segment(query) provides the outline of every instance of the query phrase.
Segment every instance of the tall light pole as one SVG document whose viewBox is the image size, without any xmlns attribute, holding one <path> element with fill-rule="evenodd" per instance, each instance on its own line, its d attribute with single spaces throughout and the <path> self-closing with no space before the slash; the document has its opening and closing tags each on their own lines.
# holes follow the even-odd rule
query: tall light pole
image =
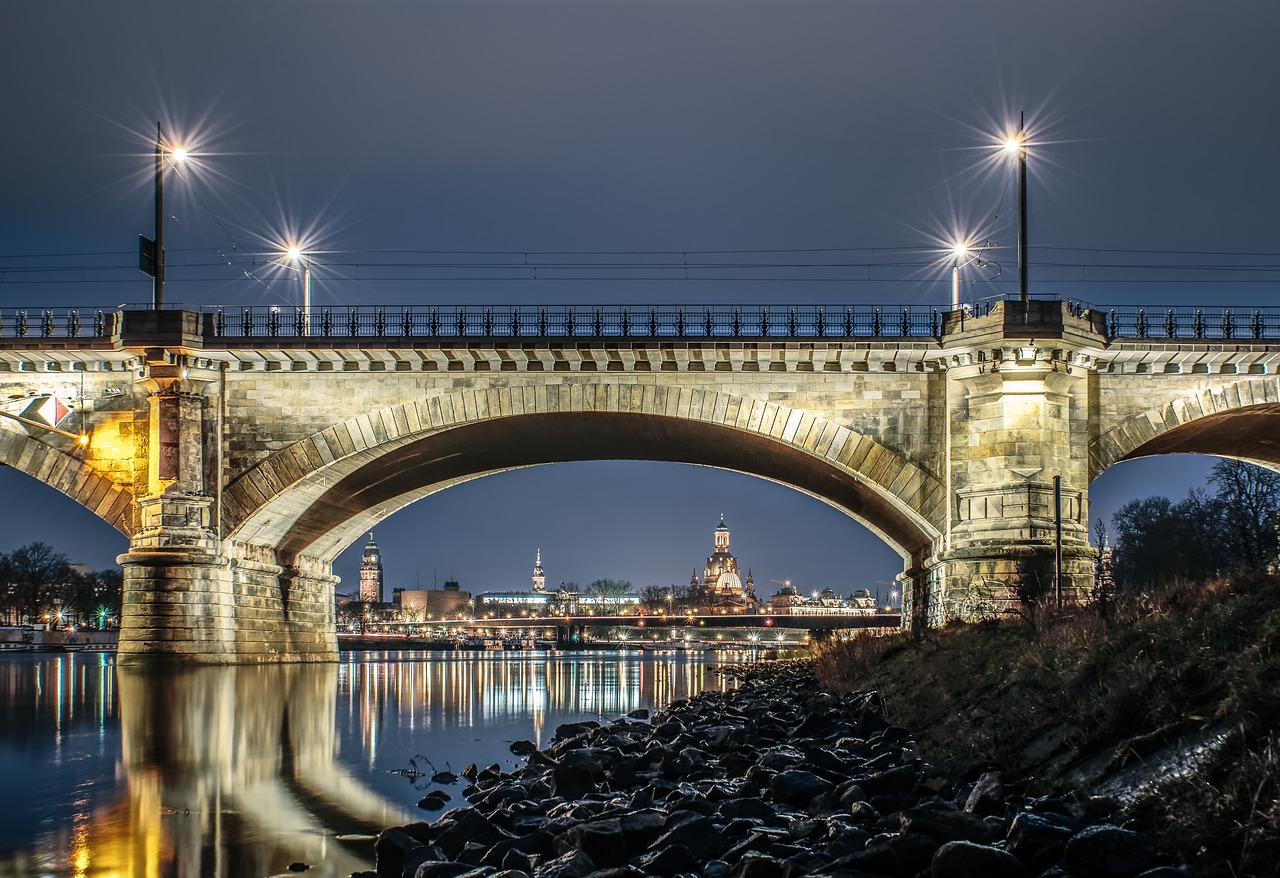
<svg viewBox="0 0 1280 878">
<path fill-rule="evenodd" d="M 963 243 L 957 243 L 952 248 L 953 261 L 952 280 L 952 310 L 957 312 L 960 308 L 960 289 L 959 272 L 962 261 L 966 261 L 965 257 L 969 254 L 969 247 Z"/>
<path fill-rule="evenodd" d="M 309 258 L 299 246 L 291 246 L 287 251 L 287 256 L 293 262 L 301 265 L 303 270 L 303 298 L 302 319 L 301 323 L 303 336 L 309 336 L 309 327 L 311 304 L 311 263 Z"/>
<path fill-rule="evenodd" d="M 166 159 L 179 163 L 185 160 L 188 154 L 185 148 L 174 148 L 167 151 L 161 124 L 157 121 L 157 129 L 154 156 L 155 160 L 154 175 L 154 240 L 140 235 L 140 269 L 153 278 L 152 310 L 163 309 L 166 266 L 164 243 L 164 170 Z"/>
<path fill-rule="evenodd" d="M 165 272 L 165 256 L 163 235 L 164 229 L 164 151 L 161 127 L 158 121 L 155 148 L 154 196 L 154 265 L 152 310 L 159 310 L 163 307 Z"/>
<path fill-rule="evenodd" d="M 1005 141 L 1004 146 L 1005 151 L 1016 158 L 1018 165 L 1018 214 L 1019 218 L 1018 237 L 1019 289 L 1021 301 L 1025 304 L 1028 299 L 1027 223 L 1027 157 L 1024 114 L 1020 114 L 1019 128 L 1014 136 Z"/>
</svg>

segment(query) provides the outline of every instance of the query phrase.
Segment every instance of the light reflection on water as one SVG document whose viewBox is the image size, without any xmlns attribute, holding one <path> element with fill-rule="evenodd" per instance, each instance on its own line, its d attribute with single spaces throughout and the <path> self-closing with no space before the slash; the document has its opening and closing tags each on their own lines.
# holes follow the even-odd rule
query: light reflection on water
<svg viewBox="0 0 1280 878">
<path fill-rule="evenodd" d="M 459 771 L 466 763 L 516 765 L 509 743 L 526 737 L 545 745 L 559 723 L 587 719 L 609 720 L 640 707 L 651 708 L 720 685 L 710 666 L 747 657 L 722 653 L 378 653 L 344 653 L 339 664 L 175 669 L 161 674 L 114 668 L 111 656 L 98 653 L 0 655 L 0 777 L 7 795 L 0 801 L 0 874 L 15 876 L 160 876 L 250 878 L 284 873 L 295 860 L 312 865 L 311 875 L 339 877 L 372 866 L 370 835 L 389 825 L 431 817 L 413 807 L 430 782 L 393 773 L 416 762 Z M 460 804 L 462 784 L 447 789 Z"/>
</svg>

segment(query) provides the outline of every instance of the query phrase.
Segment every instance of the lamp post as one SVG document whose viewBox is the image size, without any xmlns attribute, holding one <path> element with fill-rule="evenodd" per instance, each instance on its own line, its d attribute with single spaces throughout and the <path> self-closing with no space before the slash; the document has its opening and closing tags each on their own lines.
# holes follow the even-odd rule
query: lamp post
<svg viewBox="0 0 1280 878">
<path fill-rule="evenodd" d="M 309 324 L 311 305 L 311 261 L 305 252 L 297 246 L 291 246 L 287 251 L 288 258 L 293 262 L 302 266 L 303 274 L 303 302 L 301 328 L 302 336 L 309 336 Z"/>
<path fill-rule="evenodd" d="M 962 263 L 969 252 L 968 246 L 963 243 L 956 243 L 952 249 L 953 260 L 952 281 L 952 310 L 957 312 L 960 308 L 960 290 L 959 271 Z"/>
<path fill-rule="evenodd" d="M 180 165 L 189 155 L 185 148 L 177 147 L 166 150 L 165 137 L 158 121 L 154 155 L 155 160 L 154 175 L 154 240 L 140 235 L 140 269 L 153 278 L 152 310 L 163 309 L 166 266 L 164 243 L 164 171 L 166 159 Z"/>
<path fill-rule="evenodd" d="M 1014 136 L 1005 141 L 1003 147 L 1006 152 L 1017 159 L 1018 167 L 1018 214 L 1019 218 L 1018 237 L 1019 289 L 1021 301 L 1025 304 L 1028 298 L 1027 229 L 1027 158 L 1024 115 L 1020 114 L 1019 128 Z"/>
</svg>

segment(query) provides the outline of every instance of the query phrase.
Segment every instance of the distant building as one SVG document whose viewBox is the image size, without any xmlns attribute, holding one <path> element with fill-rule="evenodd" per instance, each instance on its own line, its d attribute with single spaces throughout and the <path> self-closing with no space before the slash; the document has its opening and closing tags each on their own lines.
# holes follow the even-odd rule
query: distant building
<svg viewBox="0 0 1280 878">
<path fill-rule="evenodd" d="M 858 589 L 846 598 L 841 598 L 829 587 L 814 593 L 807 598 L 801 597 L 794 586 L 787 582 L 770 600 L 772 613 L 780 615 L 828 615 L 839 614 L 858 615 L 877 613 L 876 601 L 873 595 L 866 589 Z"/>
<path fill-rule="evenodd" d="M 360 570 L 359 600 L 364 603 L 383 603 L 384 574 L 380 551 L 371 531 L 368 542 L 365 547 Z"/>
<path fill-rule="evenodd" d="M 503 591 L 485 592 L 478 595 L 475 602 L 477 618 L 515 618 L 523 616 L 531 618 L 570 615 L 630 615 L 638 612 L 639 598 L 634 594 L 617 595 L 602 595 L 572 590 L 562 581 L 557 592 L 547 592 L 545 586 L 545 572 L 538 549 L 535 560 L 531 591 Z"/>
<path fill-rule="evenodd" d="M 695 602 L 704 607 L 734 611 L 745 611 L 756 607 L 756 598 L 752 576 L 749 569 L 745 580 L 742 579 L 739 563 L 730 550 L 730 532 L 722 516 L 713 536 L 713 552 L 708 558 L 700 581 L 695 570 L 690 583 L 690 593 Z"/>
<path fill-rule="evenodd" d="M 532 577 L 532 590 L 536 593 L 541 593 L 545 591 L 545 574 L 541 562 L 540 547 L 536 554 L 535 565 Z"/>
<path fill-rule="evenodd" d="M 472 614 L 471 593 L 461 590 L 458 581 L 446 581 L 442 589 L 421 590 L 417 589 L 396 589 L 395 593 L 398 598 L 400 620 L 406 622 L 421 622 L 437 620 L 448 620 L 468 617 Z"/>
</svg>

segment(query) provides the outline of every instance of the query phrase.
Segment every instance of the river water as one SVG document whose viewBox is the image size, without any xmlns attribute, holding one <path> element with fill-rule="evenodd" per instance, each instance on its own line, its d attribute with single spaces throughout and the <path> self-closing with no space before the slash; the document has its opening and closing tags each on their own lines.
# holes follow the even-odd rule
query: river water
<svg viewBox="0 0 1280 878">
<path fill-rule="evenodd" d="M 384 827 L 433 817 L 415 806 L 430 787 L 433 769 L 459 771 L 470 762 L 517 767 L 510 742 L 529 738 L 545 746 L 559 723 L 587 719 L 603 721 L 721 686 L 713 666 L 749 659 L 749 653 L 625 652 L 618 653 L 466 652 L 343 653 L 338 664 L 179 669 L 160 674 L 115 667 L 110 653 L 0 653 L 0 875 L 16 878 L 151 876 L 246 878 L 289 874 L 290 863 L 307 863 L 309 875 L 342 877 L 372 866 L 372 837 Z M 460 804 L 465 781 L 444 788 Z"/>
</svg>

